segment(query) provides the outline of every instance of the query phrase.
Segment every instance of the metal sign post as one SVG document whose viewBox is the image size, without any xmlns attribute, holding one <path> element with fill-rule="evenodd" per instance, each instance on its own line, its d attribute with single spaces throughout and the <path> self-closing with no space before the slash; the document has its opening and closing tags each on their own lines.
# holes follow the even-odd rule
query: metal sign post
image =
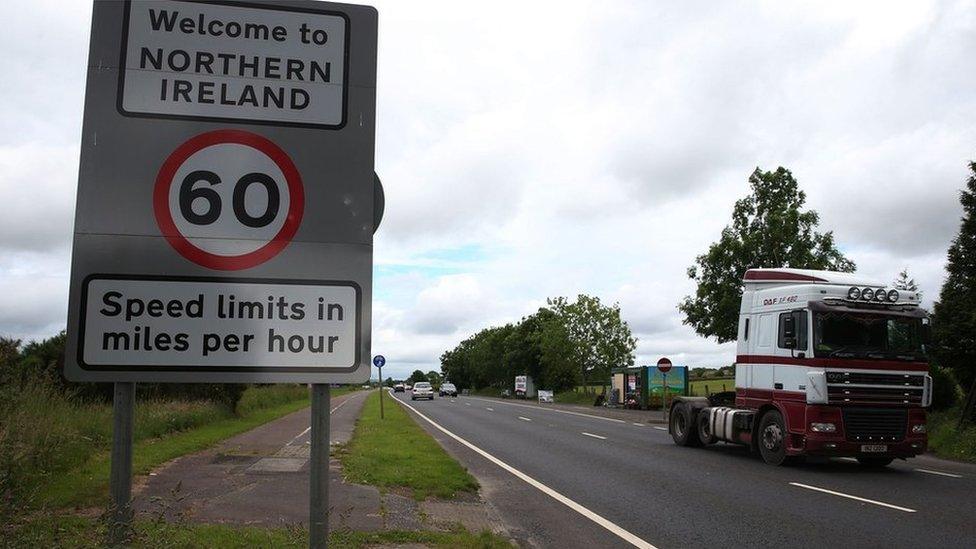
<svg viewBox="0 0 976 549">
<path fill-rule="evenodd" d="M 671 370 L 672 366 L 671 360 L 665 357 L 663 357 L 657 361 L 657 369 L 661 372 L 663 381 L 662 386 L 662 416 L 666 424 L 668 420 L 667 397 L 667 373 Z"/>
<path fill-rule="evenodd" d="M 384 355 L 377 355 L 373 357 L 373 364 L 377 367 L 379 372 L 380 388 L 379 401 L 380 399 L 380 413 L 381 419 L 384 419 L 383 398 L 384 387 L 383 386 L 382 367 L 384 366 L 386 361 Z"/>
<path fill-rule="evenodd" d="M 310 476 L 309 523 L 309 547 L 313 549 L 323 549 L 327 547 L 328 533 L 328 500 L 330 435 L 330 389 L 328 384 L 312 384 L 311 421 L 311 453 L 309 465 Z"/>
<path fill-rule="evenodd" d="M 311 546 L 324 546 L 327 532 L 329 383 L 359 384 L 369 379 L 373 235 L 385 205 L 374 167 L 376 99 L 377 13 L 373 7 L 305 0 L 259 1 L 95 0 L 92 18 L 71 266 L 64 375 L 71 381 L 116 383 L 111 481 L 113 504 L 111 536 L 123 536 L 131 523 L 132 417 L 135 383 L 312 383 L 312 427 Z"/>
<path fill-rule="evenodd" d="M 131 502 L 135 384 L 128 382 L 118 382 L 114 384 L 113 409 L 113 441 L 111 453 L 110 485 L 111 501 L 110 519 L 108 533 L 108 546 L 119 546 L 125 544 L 131 536 L 132 520 L 133 516 Z"/>
</svg>

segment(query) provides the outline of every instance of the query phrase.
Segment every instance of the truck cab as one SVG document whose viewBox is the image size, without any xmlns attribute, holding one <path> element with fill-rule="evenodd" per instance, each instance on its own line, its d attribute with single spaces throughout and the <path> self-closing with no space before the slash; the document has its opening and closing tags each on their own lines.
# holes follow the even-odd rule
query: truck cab
<svg viewBox="0 0 976 549">
<path fill-rule="evenodd" d="M 928 322 L 917 293 L 893 289 L 855 274 L 782 268 L 778 269 L 751 269 L 746 271 L 738 325 L 735 393 L 710 399 L 682 398 L 672 406 L 671 435 L 677 435 L 675 422 L 685 421 L 684 432 L 693 444 L 705 444 L 719 440 L 751 445 L 768 463 L 781 464 L 800 456 L 811 455 L 855 457 L 865 465 L 886 465 L 894 459 L 912 457 L 925 451 L 927 444 L 925 407 L 931 405 L 932 385 L 924 345 Z"/>
</svg>

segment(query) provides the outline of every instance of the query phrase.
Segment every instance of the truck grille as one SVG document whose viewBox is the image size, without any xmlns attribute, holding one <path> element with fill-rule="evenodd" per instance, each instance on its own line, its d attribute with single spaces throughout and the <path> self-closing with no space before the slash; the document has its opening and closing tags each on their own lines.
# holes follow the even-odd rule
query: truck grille
<svg viewBox="0 0 976 549">
<path fill-rule="evenodd" d="M 829 402 L 839 404 L 896 405 L 922 405 L 925 380 L 924 375 L 910 374 L 897 374 L 842 372 L 826 372 Z"/>
<path fill-rule="evenodd" d="M 907 431 L 908 417 L 907 410 L 899 409 L 848 408 L 843 410 L 844 427 L 847 440 L 853 442 L 897 442 L 903 440 Z"/>
</svg>

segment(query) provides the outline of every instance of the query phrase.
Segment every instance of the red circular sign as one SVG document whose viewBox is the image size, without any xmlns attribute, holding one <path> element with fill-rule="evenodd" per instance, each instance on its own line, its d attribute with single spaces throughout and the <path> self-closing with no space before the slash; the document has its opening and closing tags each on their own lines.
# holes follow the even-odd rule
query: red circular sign
<svg viewBox="0 0 976 549">
<path fill-rule="evenodd" d="M 287 246 L 297 231 L 303 217 L 304 205 L 304 191 L 300 174 L 289 156 L 273 142 L 262 136 L 242 130 L 223 129 L 200 134 L 183 143 L 165 160 L 157 175 L 153 196 L 154 213 L 160 230 L 172 247 L 185 258 L 204 267 L 220 270 L 241 270 L 256 266 L 272 258 Z M 188 160 L 209 148 L 234 145 L 246 147 L 222 153 L 224 157 L 250 149 L 254 154 L 250 164 L 263 162 L 279 171 L 284 180 L 280 185 L 273 177 L 263 173 L 252 172 L 237 183 L 245 183 L 243 191 L 234 191 L 234 214 L 244 218 L 239 231 L 231 230 L 231 234 L 218 234 L 203 236 L 214 241 L 244 239 L 248 227 L 280 227 L 271 237 L 257 239 L 257 248 L 223 254 L 201 248 L 184 233 L 188 221 L 173 219 L 172 188 L 177 175 Z M 231 211 L 229 203 L 225 208 L 216 190 L 221 180 L 216 171 L 221 168 L 214 165 L 208 176 L 202 176 L 202 181 L 210 183 L 210 187 L 199 187 L 184 203 L 183 193 L 187 180 L 181 185 L 179 201 L 182 214 L 194 217 L 189 223 L 214 224 L 223 211 Z M 273 225 L 263 217 L 251 217 L 246 208 L 247 189 L 253 183 L 261 183 L 268 193 L 266 214 L 271 213 L 272 220 L 278 211 L 271 212 L 273 204 L 276 209 L 281 201 L 280 195 L 283 189 L 288 206 L 283 220 Z M 209 191 L 206 199 L 210 208 L 208 214 L 216 213 L 218 217 L 199 215 L 194 210 L 193 202 Z M 223 223 L 220 227 L 234 227 L 232 221 Z M 189 188 L 192 192 L 195 181 L 191 181 Z M 196 170 L 192 175 L 200 174 L 203 170 Z M 272 203 L 272 186 L 275 195 Z"/>
<path fill-rule="evenodd" d="M 661 358 L 657 363 L 657 367 L 660 372 L 665 373 L 671 370 L 672 366 L 672 362 L 667 358 Z"/>
</svg>

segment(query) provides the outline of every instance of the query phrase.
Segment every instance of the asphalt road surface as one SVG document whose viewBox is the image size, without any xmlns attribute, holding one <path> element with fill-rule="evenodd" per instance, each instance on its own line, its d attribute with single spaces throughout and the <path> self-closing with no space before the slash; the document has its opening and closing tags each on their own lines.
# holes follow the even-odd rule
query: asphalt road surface
<svg viewBox="0 0 976 549">
<path fill-rule="evenodd" d="M 834 459 L 788 467 L 770 467 L 742 447 L 720 444 L 698 449 L 677 447 L 662 426 L 557 411 L 510 401 L 465 397 L 410 402 L 408 392 L 394 395 L 436 424 L 418 420 L 476 475 L 492 477 L 486 490 L 489 500 L 516 525 L 521 521 L 525 537 L 537 545 L 602 547 L 642 546 L 647 547 L 976 547 L 976 466 L 925 457 L 896 462 L 883 470 L 867 470 L 852 460 Z"/>
</svg>

